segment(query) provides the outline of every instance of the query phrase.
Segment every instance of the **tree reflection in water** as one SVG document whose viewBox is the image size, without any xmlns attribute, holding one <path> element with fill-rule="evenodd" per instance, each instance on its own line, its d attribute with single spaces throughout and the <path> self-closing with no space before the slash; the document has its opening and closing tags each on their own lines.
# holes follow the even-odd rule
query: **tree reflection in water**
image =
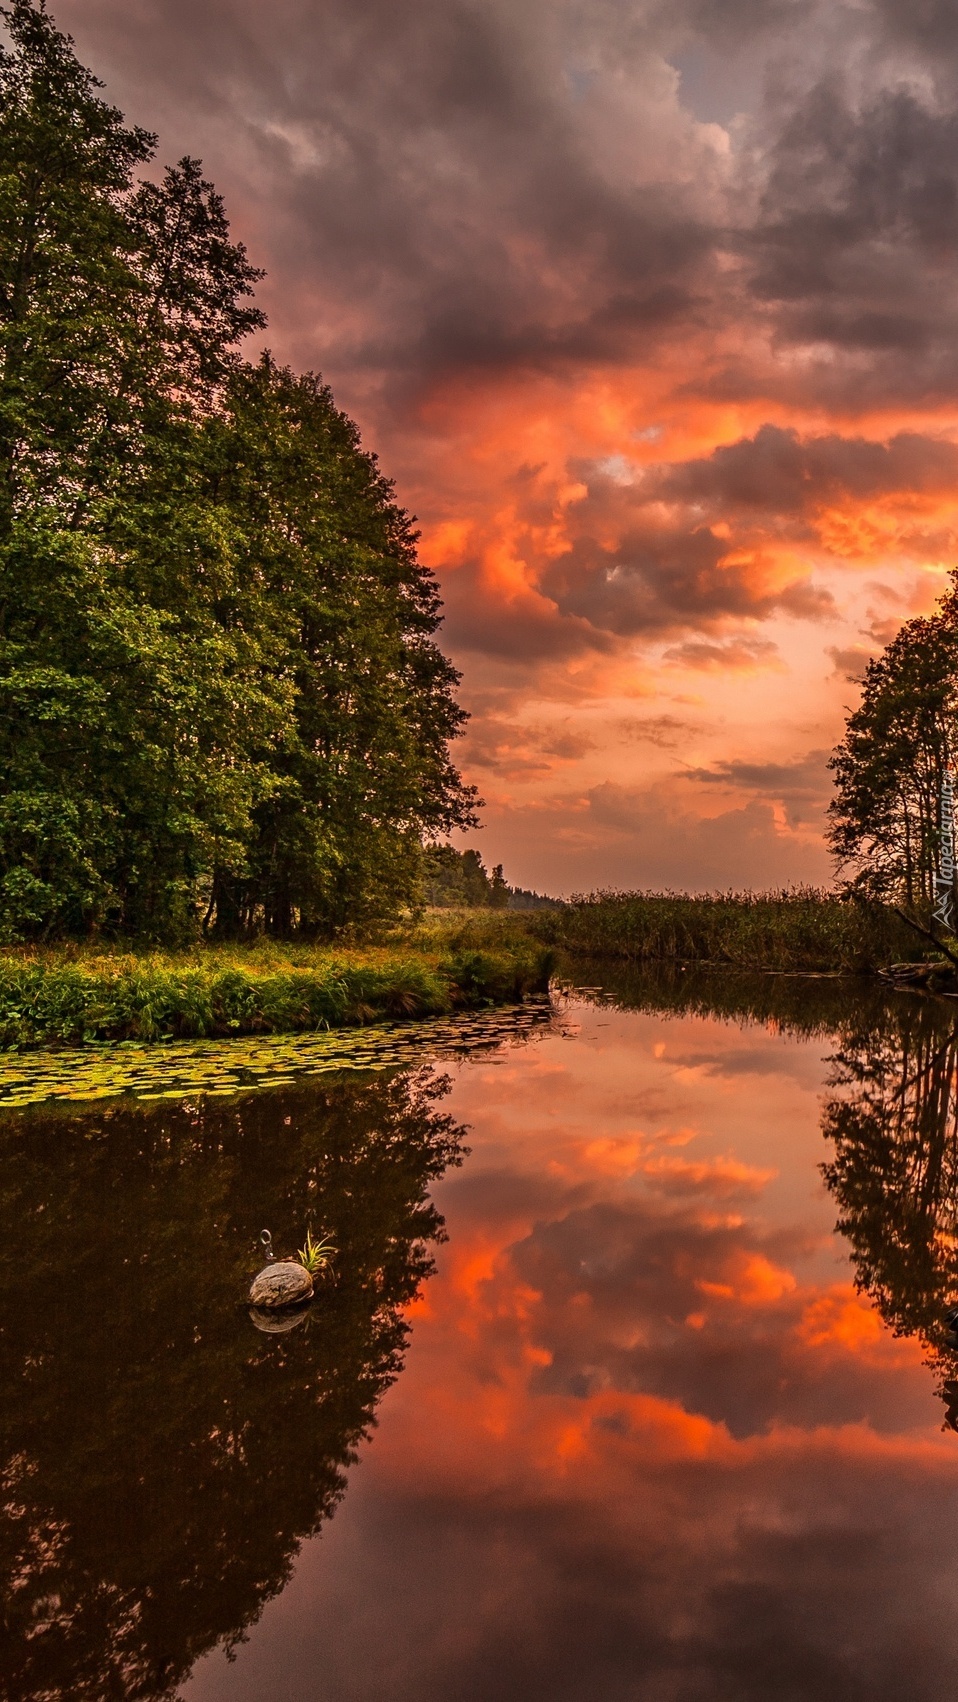
<svg viewBox="0 0 958 1702">
<path fill-rule="evenodd" d="M 237 1639 L 287 1579 L 299 1543 L 331 1515 L 381 1394 L 399 1371 L 406 1333 L 403 1311 L 432 1267 L 428 1244 L 442 1237 L 442 1221 L 427 1199 L 430 1182 L 461 1157 L 463 1131 L 436 1107 L 445 1087 L 425 1077 L 355 1077 L 226 1104 L 207 1098 L 194 1107 L 111 1109 L 100 1115 L 9 1117 L 1 1128 L 0 1261 L 3 1373 L 0 1389 L 0 1463 L 4 1484 L 0 1547 L 5 1633 L 0 1642 L 0 1693 L 11 1702 L 158 1697 L 171 1694 L 200 1654 L 222 1639 Z M 258 1263 L 254 1238 L 269 1226 L 280 1254 L 298 1246 L 309 1224 L 330 1231 L 339 1255 L 303 1326 L 284 1336 L 260 1334 L 239 1302 Z"/>
<path fill-rule="evenodd" d="M 822 1170 L 841 1211 L 837 1227 L 850 1243 L 859 1284 L 897 1335 L 916 1334 L 926 1343 L 946 1408 L 946 1425 L 958 1431 L 958 1354 L 947 1341 L 945 1318 L 958 1296 L 958 1014 L 941 1001 L 905 996 L 892 1002 L 881 1025 L 847 1026 L 833 1060 L 832 1087 L 839 1090 L 824 1106 L 823 1131 L 835 1144 L 835 1157 Z"/>
<path fill-rule="evenodd" d="M 829 1085 L 836 1091 L 823 1107 L 823 1133 L 835 1143 L 835 1158 L 821 1168 L 841 1211 L 837 1228 L 849 1242 L 858 1284 L 896 1335 L 917 1335 L 925 1344 L 945 1410 L 945 1425 L 958 1432 L 958 1350 L 947 1340 L 946 1315 L 958 1301 L 958 1003 L 912 994 L 891 994 L 878 980 L 771 976 L 700 967 L 591 965 L 578 961 L 577 979 L 598 981 L 621 1008 L 719 1017 L 807 1037 L 837 1037 Z"/>
</svg>

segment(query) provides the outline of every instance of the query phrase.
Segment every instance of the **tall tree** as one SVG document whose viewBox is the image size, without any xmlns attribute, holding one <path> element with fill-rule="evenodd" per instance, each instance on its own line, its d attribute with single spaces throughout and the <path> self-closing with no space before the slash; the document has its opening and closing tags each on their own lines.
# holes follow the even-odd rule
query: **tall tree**
<svg viewBox="0 0 958 1702">
<path fill-rule="evenodd" d="M 866 672 L 860 706 L 848 718 L 846 733 L 831 761 L 837 793 L 830 807 L 829 843 L 841 870 L 849 871 L 849 889 L 881 899 L 897 897 L 912 905 L 932 899 L 940 846 L 939 813 L 942 781 L 950 752 L 958 756 L 958 575 L 933 616 L 909 621 Z"/>
<path fill-rule="evenodd" d="M 18 0 L 0 11 L 11 41 L 0 53 L 0 528 L 8 530 L 17 514 L 38 502 L 76 520 L 108 480 L 136 457 L 157 410 L 206 400 L 225 374 L 240 338 L 266 321 L 247 300 L 259 273 L 248 263 L 243 246 L 231 242 L 221 199 L 203 178 L 199 162 L 186 157 L 158 183 L 135 183 L 134 170 L 152 157 L 156 138 L 142 128 L 126 128 L 121 114 L 98 95 L 100 83 L 76 58 L 70 38 L 59 32 L 42 5 Z"/>
<path fill-rule="evenodd" d="M 297 377 L 265 356 L 259 364 L 236 370 L 224 411 L 207 425 L 212 487 L 237 533 L 239 582 L 261 581 L 281 648 L 277 675 L 294 686 L 294 723 L 273 760 L 274 787 L 257 809 L 246 878 L 219 870 L 214 898 L 217 925 L 228 932 L 261 922 L 274 932 L 328 933 L 388 911 L 412 896 L 418 884 L 422 838 L 474 823 L 475 797 L 450 762 L 447 746 L 466 720 L 453 695 L 459 676 L 433 641 L 441 611 L 434 579 L 416 558 L 416 534 L 373 457 L 362 450 L 356 426 L 334 405 L 329 389 L 313 376 Z"/>
<path fill-rule="evenodd" d="M 16 0 L 1 12 L 10 42 L 0 53 L 0 935 L 48 935 L 104 925 L 154 937 L 184 937 L 205 921 L 226 932 L 257 928 L 327 934 L 393 910 L 417 890 L 422 839 L 474 821 L 474 798 L 449 760 L 448 745 L 465 719 L 453 696 L 458 677 L 433 640 L 441 613 L 434 580 L 416 559 L 416 537 L 390 486 L 321 381 L 240 359 L 240 341 L 265 323 L 250 297 L 259 274 L 230 234 L 222 200 L 189 156 L 155 182 L 134 181 L 155 139 L 126 125 L 39 2 Z"/>
<path fill-rule="evenodd" d="M 76 485 L 87 447 L 100 428 L 134 347 L 132 301 L 139 288 L 134 268 L 135 235 L 123 211 L 134 168 L 150 158 L 156 139 L 141 128 L 126 129 L 120 113 L 97 96 L 98 81 L 77 61 L 70 40 L 58 31 L 42 7 L 18 0 L 0 11 L 12 44 L 0 50 L 0 528 L 7 532 L 22 501 Z"/>
</svg>

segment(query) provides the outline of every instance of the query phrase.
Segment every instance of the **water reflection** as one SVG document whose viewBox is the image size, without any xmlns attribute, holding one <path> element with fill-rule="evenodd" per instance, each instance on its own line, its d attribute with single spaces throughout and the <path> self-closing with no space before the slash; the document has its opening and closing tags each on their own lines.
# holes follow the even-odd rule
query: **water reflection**
<svg viewBox="0 0 958 1702">
<path fill-rule="evenodd" d="M 470 1129 L 471 1159 L 437 1188 L 450 1235 L 416 1318 L 407 1367 L 381 1406 L 382 1423 L 336 1518 L 302 1553 L 287 1591 L 269 1606 L 232 1668 L 215 1654 L 196 1664 L 183 1702 L 261 1702 L 272 1696 L 319 1702 L 409 1702 L 428 1696 L 464 1702 L 652 1702 L 938 1702 L 958 1681 L 953 1591 L 958 1505 L 958 1446 L 943 1433 L 919 1337 L 895 1336 L 862 1290 L 822 1175 L 822 1091 L 833 1055 L 855 1031 L 895 1032 L 882 995 L 831 984 L 711 977 L 644 977 L 616 983 L 615 996 L 571 1005 L 566 1033 L 511 1057 L 462 1069 L 448 1102 Z"/>
<path fill-rule="evenodd" d="M 6 1507 L 0 1544 L 5 1622 L 0 1659 L 0 1693 L 9 1700 L 148 1698 L 169 1694 L 204 1648 L 237 1639 L 287 1578 L 298 1544 L 331 1515 L 380 1396 L 399 1371 L 407 1330 L 403 1311 L 433 1266 L 430 1248 L 443 1229 L 427 1190 L 461 1154 L 461 1130 L 440 1107 L 445 1083 L 402 1077 L 359 1078 L 221 1106 L 208 1099 L 193 1109 L 112 1109 L 102 1115 L 8 1117 L 0 1132 L 0 1309 L 4 1376 L 0 1388 L 0 1446 Z M 258 1334 L 240 1302 L 260 1258 L 252 1249 L 263 1223 L 271 1225 L 280 1252 L 294 1248 L 310 1220 L 331 1230 L 340 1256 L 301 1327 L 290 1334 Z"/>
<path fill-rule="evenodd" d="M 822 1166 L 826 1185 L 840 1207 L 836 1228 L 849 1244 L 858 1286 L 896 1336 L 918 1338 L 925 1346 L 945 1408 L 946 1426 L 958 1431 L 958 1347 L 948 1317 L 958 1301 L 958 1008 L 950 1001 L 913 994 L 890 996 L 878 981 L 760 975 L 648 965 L 605 975 L 605 995 L 624 1008 L 718 1017 L 803 1037 L 834 1037 L 821 1130 L 834 1147 L 834 1157 Z"/>
<path fill-rule="evenodd" d="M 949 1338 L 948 1315 L 958 1296 L 958 1015 L 942 1001 L 915 998 L 894 1001 L 885 1011 L 882 1025 L 846 1022 L 834 1060 L 830 1086 L 837 1090 L 824 1107 L 823 1131 L 834 1143 L 835 1157 L 823 1167 L 827 1184 L 840 1206 L 838 1227 L 851 1246 L 859 1283 L 896 1334 L 917 1335 L 927 1344 L 946 1405 L 946 1423 L 958 1430 L 958 1354 Z"/>
<path fill-rule="evenodd" d="M 576 1001 L 540 1043 L 449 1063 L 449 1094 L 361 1077 L 200 1113 L 37 1119 L 7 1126 L 0 1241 L 6 1358 L 24 1377 L 0 1391 L 3 1457 L 13 1462 L 7 1566 L 13 1610 L 0 1684 L 14 1697 L 153 1698 L 171 1689 L 188 1702 L 417 1702 L 625 1702 L 938 1702 L 958 1681 L 953 1585 L 958 1517 L 958 1444 L 943 1433 L 925 1354 L 950 1383 L 939 1321 L 954 1280 L 954 1046 L 949 1005 L 832 981 L 641 971 Z M 253 1238 L 268 1224 L 281 1253 L 300 1241 L 315 1199 L 314 1221 L 344 1250 L 334 1290 L 289 1335 L 261 1335 L 240 1305 Z M 833 1161 L 823 1186 L 822 1092 Z M 472 1156 L 456 1167 L 465 1124 Z M 441 1210 L 450 1238 L 435 1248 Z"/>
</svg>

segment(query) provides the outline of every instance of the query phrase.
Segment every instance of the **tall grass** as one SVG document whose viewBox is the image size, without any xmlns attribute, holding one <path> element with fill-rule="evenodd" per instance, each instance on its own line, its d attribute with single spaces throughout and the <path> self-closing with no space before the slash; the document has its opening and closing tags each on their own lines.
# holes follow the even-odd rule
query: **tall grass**
<svg viewBox="0 0 958 1702">
<path fill-rule="evenodd" d="M 321 951 L 286 948 L 218 950 L 173 956 L 154 953 L 6 952 L 0 955 L 0 1047 L 122 1039 L 148 1040 L 324 1029 L 394 1018 L 435 1015 L 512 1000 L 547 986 L 551 957 L 543 943 L 518 935 L 480 947 L 461 937 L 435 938 L 429 946 L 400 943 L 374 950 Z"/>
<path fill-rule="evenodd" d="M 841 900 L 814 888 L 790 891 L 762 893 L 726 893 L 696 897 L 672 893 L 601 892 L 573 900 L 565 909 L 536 918 L 536 933 L 573 952 L 638 961 L 649 959 L 701 962 L 784 972 L 836 972 L 867 973 L 897 961 L 922 959 L 929 949 L 896 913 L 882 906 Z"/>
</svg>

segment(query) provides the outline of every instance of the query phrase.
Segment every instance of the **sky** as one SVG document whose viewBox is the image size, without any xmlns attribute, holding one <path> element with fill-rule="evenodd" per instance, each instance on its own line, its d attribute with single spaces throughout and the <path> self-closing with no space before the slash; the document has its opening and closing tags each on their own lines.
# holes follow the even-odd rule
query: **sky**
<svg viewBox="0 0 958 1702">
<path fill-rule="evenodd" d="M 911 615 L 930 611 L 958 554 L 958 10 L 944 0 L 368 0 L 58 0 L 51 10 L 130 119 L 158 132 L 160 164 L 196 154 L 225 198 L 235 234 L 268 272 L 260 293 L 276 355 L 326 377 L 420 525 L 422 557 L 438 574 L 447 612 L 440 639 L 462 673 L 461 697 L 473 717 L 456 755 L 485 800 L 482 833 L 466 836 L 515 883 L 562 895 L 601 888 L 765 888 L 832 878 L 821 830 L 831 785 L 826 765 L 865 664 Z"/>
</svg>

